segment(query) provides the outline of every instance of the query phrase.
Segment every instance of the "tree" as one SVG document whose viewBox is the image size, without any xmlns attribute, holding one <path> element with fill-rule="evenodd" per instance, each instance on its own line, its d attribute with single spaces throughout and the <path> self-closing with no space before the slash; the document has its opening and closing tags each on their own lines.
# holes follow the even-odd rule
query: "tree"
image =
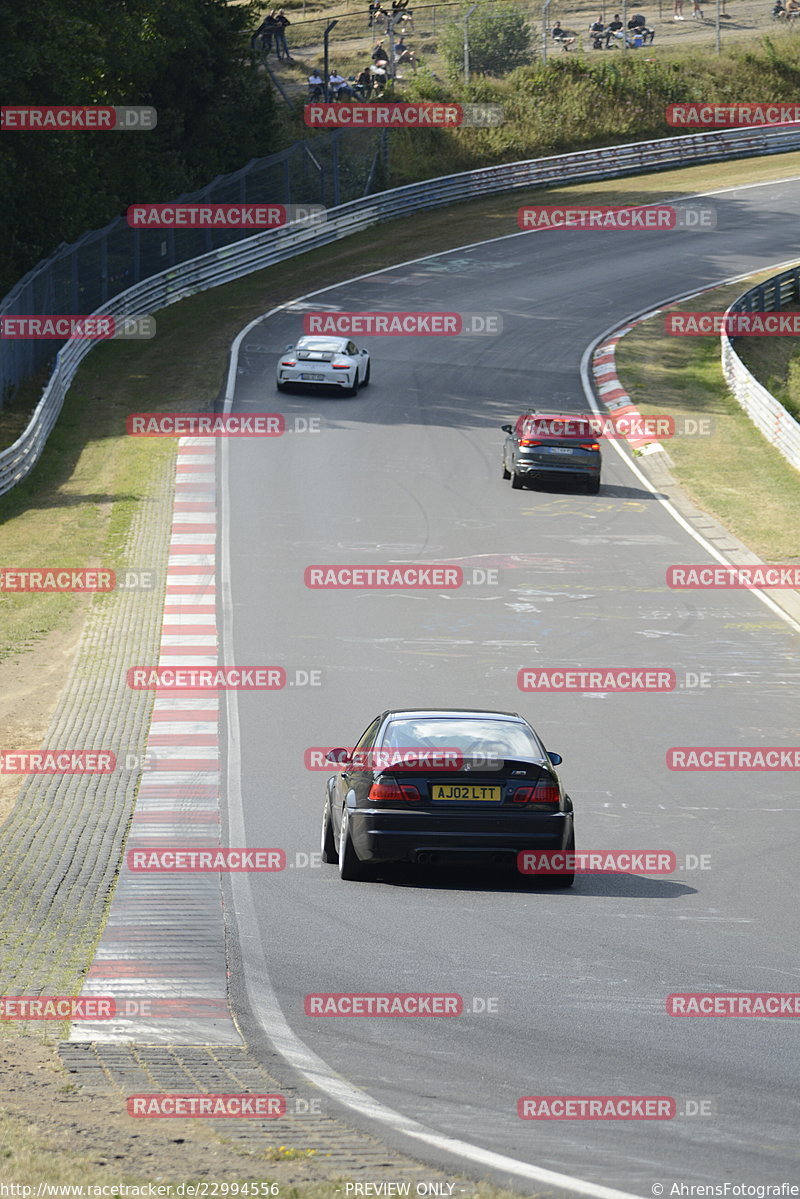
<svg viewBox="0 0 800 1199">
<path fill-rule="evenodd" d="M 280 131 L 271 87 L 248 50 L 248 31 L 256 24 L 257 4 L 228 5 L 225 0 L 129 0 L 110 4 L 105 0 L 37 0 L 36 4 L 0 2 L 0 92 L 6 105 L 139 105 L 156 107 L 158 124 L 153 132 L 0 133 L 0 215 L 4 236 L 0 259 L 0 295 L 60 243 L 73 241 L 85 231 L 103 226 L 135 202 L 167 201 L 207 184 L 217 175 L 237 169 L 252 158 L 270 154 L 280 147 Z"/>
<path fill-rule="evenodd" d="M 500 76 L 531 62 L 531 30 L 521 13 L 511 11 L 497 12 L 484 3 L 469 18 L 468 26 L 470 70 L 475 73 Z M 447 63 L 448 74 L 454 79 L 459 77 L 463 69 L 464 51 L 464 15 L 452 25 L 448 26 L 440 40 L 440 47 Z"/>
</svg>

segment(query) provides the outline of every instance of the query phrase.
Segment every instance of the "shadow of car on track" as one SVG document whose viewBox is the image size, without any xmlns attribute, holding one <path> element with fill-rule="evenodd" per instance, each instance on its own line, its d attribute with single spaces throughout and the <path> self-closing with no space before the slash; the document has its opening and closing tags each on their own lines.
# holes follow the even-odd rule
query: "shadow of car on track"
<svg viewBox="0 0 800 1199">
<path fill-rule="evenodd" d="M 565 889 L 551 887 L 544 878 L 534 879 L 516 874 L 511 868 L 491 870 L 484 868 L 477 871 L 465 866 L 460 867 L 430 868 L 400 864 L 388 864 L 375 870 L 375 876 L 363 885 L 373 886 L 377 884 L 422 890 L 436 890 L 527 894 L 559 898 L 603 897 L 612 899 L 653 900 L 674 899 L 696 894 L 697 889 L 682 882 L 664 878 L 629 874 L 578 874 L 572 887 Z"/>
</svg>

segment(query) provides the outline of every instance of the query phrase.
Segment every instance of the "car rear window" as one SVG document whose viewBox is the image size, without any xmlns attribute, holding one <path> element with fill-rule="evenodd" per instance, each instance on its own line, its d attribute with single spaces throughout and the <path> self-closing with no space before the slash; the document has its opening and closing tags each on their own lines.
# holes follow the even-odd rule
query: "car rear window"
<svg viewBox="0 0 800 1199">
<path fill-rule="evenodd" d="M 322 338 L 303 338 L 298 343 L 298 348 L 305 349 L 310 349 L 328 352 L 333 351 L 338 351 L 341 347 L 341 342 L 337 340 L 333 340 Z"/>
<path fill-rule="evenodd" d="M 484 753 L 521 760 L 544 761 L 541 749 L 525 725 L 514 721 L 474 718 L 434 718 L 395 719 L 386 726 L 381 742 L 381 748 L 395 749 L 414 748 L 454 748 L 468 754 Z"/>
<path fill-rule="evenodd" d="M 542 441 L 551 440 L 596 440 L 597 432 L 588 418 L 568 414 L 558 415 L 533 413 L 522 417 L 518 423 L 517 434 L 523 437 L 532 437 Z"/>
</svg>

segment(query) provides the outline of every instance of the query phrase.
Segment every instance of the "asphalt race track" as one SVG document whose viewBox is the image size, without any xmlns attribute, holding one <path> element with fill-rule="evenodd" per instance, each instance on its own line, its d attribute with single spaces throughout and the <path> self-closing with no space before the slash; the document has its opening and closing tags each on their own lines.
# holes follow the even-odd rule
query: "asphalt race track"
<svg viewBox="0 0 800 1199">
<path fill-rule="evenodd" d="M 776 1184 L 799 1181 L 798 1021 L 789 1019 L 674 1018 L 665 1013 L 665 996 L 676 991 L 795 992 L 800 981 L 796 952 L 797 776 L 790 773 L 677 773 L 666 769 L 669 746 L 789 746 L 797 744 L 800 636 L 748 591 L 669 591 L 664 580 L 669 564 L 711 561 L 611 448 L 605 450 L 602 492 L 596 498 L 558 488 L 514 492 L 500 477 L 501 425 L 534 400 L 566 410 L 587 409 L 579 368 L 586 346 L 617 323 L 677 295 L 784 261 L 795 251 L 800 179 L 717 194 L 716 232 L 545 232 L 517 236 L 429 258 L 328 290 L 308 310 L 501 312 L 502 337 L 369 338 L 373 383 L 353 400 L 276 392 L 275 358 L 301 331 L 301 311 L 280 311 L 246 334 L 233 410 L 320 418 L 321 432 L 228 441 L 223 504 L 230 599 L 227 652 L 239 663 L 321 672 L 321 684 L 233 696 L 240 737 L 228 764 L 241 792 L 241 822 L 232 796 L 231 834 L 252 846 L 282 846 L 289 856 L 317 851 L 325 775 L 303 767 L 308 747 L 351 744 L 377 712 L 390 706 L 445 705 L 520 710 L 565 760 L 560 772 L 575 803 L 578 848 L 668 849 L 684 855 L 710 855 L 710 866 L 664 877 L 584 876 L 567 892 L 526 889 L 503 875 L 395 872 L 374 883 L 343 883 L 331 865 L 236 878 L 253 904 L 237 904 L 243 971 L 258 991 L 262 956 L 288 1027 L 334 1074 L 432 1132 L 544 1169 L 640 1195 L 669 1194 L 672 1184 Z M 309 590 L 302 572 L 310 564 L 446 563 L 499 570 L 498 583 L 445 592 Z M 710 685 L 662 694 L 521 694 L 516 685 L 520 666 L 660 666 L 709 676 Z M 521 1121 L 516 1101 L 526 1095 L 655 1095 L 706 1104 L 707 1114 L 660 1121 Z M 303 1013 L 307 992 L 419 992 L 496 1000 L 497 1011 L 442 1018 L 311 1018 Z M 531 1179 L 427 1147 L 365 1115 L 349 1112 L 351 1121 L 416 1155 L 532 1189 Z"/>
</svg>

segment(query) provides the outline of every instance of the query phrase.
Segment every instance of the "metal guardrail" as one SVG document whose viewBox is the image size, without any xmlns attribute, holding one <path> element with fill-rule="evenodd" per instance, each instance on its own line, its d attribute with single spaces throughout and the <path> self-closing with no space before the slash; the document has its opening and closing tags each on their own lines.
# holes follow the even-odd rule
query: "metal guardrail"
<svg viewBox="0 0 800 1199">
<path fill-rule="evenodd" d="M 126 289 L 97 309 L 94 315 L 133 317 L 150 314 L 201 291 L 241 278 L 255 271 L 400 216 L 493 194 L 533 187 L 622 177 L 652 170 L 784 152 L 800 148 L 800 128 L 715 131 L 589 150 L 495 166 L 431 179 L 378 193 L 329 209 L 325 223 L 304 225 L 300 221 L 235 242 L 177 265 Z M 29 424 L 18 440 L 0 455 L 0 496 L 10 490 L 32 470 L 56 421 L 78 366 L 96 343 L 88 340 L 71 340 L 59 351 L 54 369 Z"/>
<path fill-rule="evenodd" d="M 778 449 L 791 465 L 800 471 L 800 424 L 752 374 L 735 351 L 732 339 L 724 330 L 721 335 L 722 369 L 731 392 L 756 426 L 768 441 Z M 800 266 L 795 266 L 755 286 L 736 299 L 727 312 L 768 312 L 781 311 L 787 303 L 800 301 Z"/>
</svg>

